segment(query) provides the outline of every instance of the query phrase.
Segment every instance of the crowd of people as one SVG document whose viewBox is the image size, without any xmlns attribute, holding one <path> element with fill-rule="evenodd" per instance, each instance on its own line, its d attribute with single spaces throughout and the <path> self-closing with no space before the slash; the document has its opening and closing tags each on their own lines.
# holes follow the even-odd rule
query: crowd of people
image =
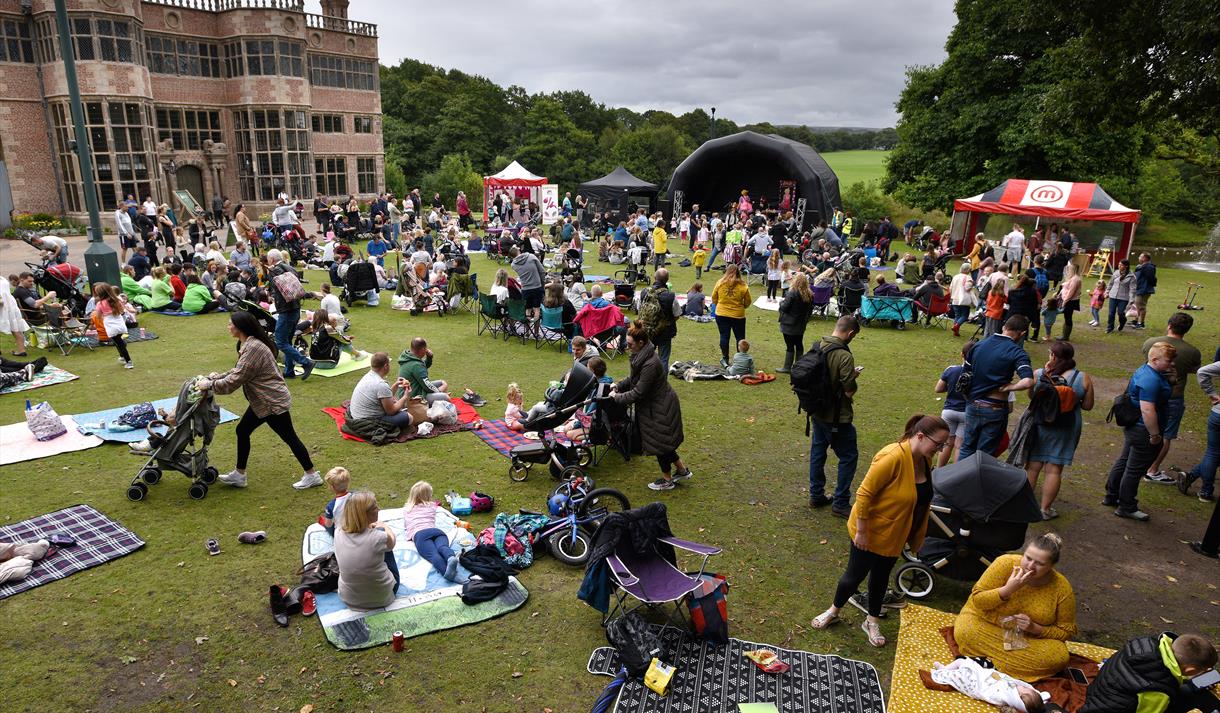
<svg viewBox="0 0 1220 713">
<path fill-rule="evenodd" d="M 685 442 L 681 401 L 667 378 L 681 318 L 714 315 L 721 366 L 735 376 L 758 371 L 746 333 L 753 275 L 764 281 L 786 349 L 778 372 L 797 375 L 808 355 L 817 353 L 828 391 L 809 414 L 809 505 L 845 520 L 850 554 L 828 608 L 810 623 L 816 631 L 838 623 L 848 603 L 865 612 L 861 626 L 869 645 L 886 646 L 879 620 L 905 601 L 887 585 L 903 550 L 918 553 L 928 526 L 934 470 L 984 452 L 1024 469 L 1044 520 L 1054 520 L 1065 469 L 1072 465 L 1083 430 L 1083 412 L 1096 408 L 1096 381 L 1079 362 L 1071 337 L 1086 285 L 1070 257 L 1080 246 L 1067 226 L 1039 227 L 1028 238 L 1019 224 L 995 246 L 980 232 L 952 277 L 950 237 L 913 222 L 899 228 L 888 219 L 865 222 L 845 212 L 804 231 L 783 199 L 773 211 L 744 195 L 718 213 L 692 207 L 670 218 L 640 208 L 627 219 L 592 214 L 583 196 L 568 196 L 548 242 L 531 203 L 497 194 L 486 225 L 506 262 L 486 288 L 497 304 L 522 299 L 528 328 L 541 331 L 551 312 L 570 343 L 573 363 L 586 364 L 599 376 L 598 396 L 634 408 L 641 452 L 656 458 L 661 473 L 648 487 L 668 492 L 693 476 L 679 452 Z M 253 431 L 267 422 L 302 467 L 297 490 L 328 484 L 336 498 L 325 509 L 340 568 L 340 598 L 353 608 L 379 608 L 392 600 L 398 584 L 393 531 L 378 521 L 377 498 L 365 491 L 349 491 L 349 474 L 340 467 L 322 476 L 294 428 L 287 379 L 308 379 L 314 369 L 335 364 L 338 349 L 368 360 L 368 370 L 351 391 L 348 418 L 407 430 L 431 419 L 429 406 L 450 401 L 450 385 L 430 374 L 435 357 L 424 337 L 413 338 L 394 363 L 387 352 L 364 354 L 351 347 L 343 308 L 327 283 L 309 293 L 293 263 L 302 255 L 328 267 L 348 260 L 351 236 L 364 235 L 367 258 L 380 266 L 392 250 L 420 290 L 441 289 L 468 270 L 474 216 L 464 194 L 450 212 L 437 193 L 427 206 L 416 189 L 401 199 L 382 193 L 363 213 L 357 200 L 313 200 L 319 235 L 303 236 L 300 201 L 281 196 L 268 227 L 255 226 L 241 205 L 215 204 L 216 220 L 232 220 L 241 238 L 227 255 L 200 217 L 181 227 L 166 206 L 128 201 L 115 210 L 125 264 L 120 285 L 94 284 L 90 306 L 127 369 L 133 366 L 124 336 L 141 310 L 227 311 L 238 356 L 233 368 L 200 380 L 198 387 L 221 395 L 241 390 L 249 403 L 237 426 L 237 463 L 219 482 L 245 488 Z M 1194 318 L 1179 311 L 1169 318 L 1165 334 L 1144 341 L 1141 361 L 1122 392 L 1132 414 L 1099 499 L 1118 517 L 1143 523 L 1153 519 L 1138 498 L 1142 484 L 1164 484 L 1213 503 L 1220 455 L 1220 349 L 1209 364 L 1187 340 Z M 988 657 L 1001 672 L 1022 681 L 1035 681 L 1065 668 L 1067 640 L 1077 634 L 1075 593 L 1057 567 L 1065 542 L 1055 533 L 1040 532 L 1019 553 L 998 557 L 986 568 L 956 620 L 954 634 L 963 655 Z M 876 297 L 910 297 L 930 321 L 934 303 L 943 304 L 956 336 L 967 322 L 981 325 L 927 391 L 944 397 L 941 413 L 912 415 L 898 440 L 877 451 L 859 484 L 855 397 L 869 382 L 851 347 L 864 325 L 850 297 L 868 293 Z M 1133 270 L 1127 260 L 1088 291 L 1092 327 L 1099 328 L 1109 300 L 1105 332 L 1145 329 L 1149 301 L 1156 292 L 1156 266 L 1142 253 Z M 586 243 L 607 263 L 626 265 L 639 272 L 638 319 L 626 320 L 596 283 L 587 287 L 550 255 L 582 263 Z M 427 481 L 412 487 L 403 516 L 408 538 L 444 578 L 456 579 L 456 555 L 434 526 L 437 507 Z M 1186 385 L 1194 377 L 1210 401 L 1206 455 L 1189 473 L 1163 468 L 1186 411 Z M 55 293 L 41 295 L 24 272 L 7 284 L 0 330 L 17 335 L 57 306 Z M 1178 677 L 1215 666 L 1215 651 L 1197 636 L 1185 635 L 1154 643 L 1159 657 Z M 839 311 L 832 330 L 806 351 L 805 331 L 830 292 Z M 522 431 L 527 418 L 522 388 L 514 382 L 507 390 L 505 416 L 510 428 Z M 610 347 L 629 353 L 628 376 L 614 383 L 600 352 Z M 668 269 L 677 261 L 695 268 L 695 279 L 682 301 Z M 1097 697 L 1122 697 L 1128 682 L 1104 672 Z M 67 260 L 67 245 L 43 239 L 48 264 Z M 275 317 L 271 332 L 243 303 L 264 304 Z M 1190 545 L 1200 555 L 1215 557 L 1218 534 Z M 832 450 L 837 460 L 834 488 L 827 494 L 826 467 Z M 1010 430 L 1019 394 L 1029 396 L 1025 412 Z M 711 270 L 724 270 L 706 295 L 701 280 Z M 1014 629 L 1028 641 L 1019 651 L 1005 644 Z M 325 346 L 301 352 L 298 339 L 304 334 Z M 4 362 L 4 372 L 30 372 L 28 365 Z M 1030 354 L 1032 343 L 1045 343 L 1045 361 Z M 924 254 L 892 251 L 901 239 Z M 319 309 L 303 315 L 304 299 L 320 299 Z M 1124 661 L 1149 654 L 1132 648 L 1119 652 Z M 468 388 L 460 398 L 480 398 Z"/>
</svg>

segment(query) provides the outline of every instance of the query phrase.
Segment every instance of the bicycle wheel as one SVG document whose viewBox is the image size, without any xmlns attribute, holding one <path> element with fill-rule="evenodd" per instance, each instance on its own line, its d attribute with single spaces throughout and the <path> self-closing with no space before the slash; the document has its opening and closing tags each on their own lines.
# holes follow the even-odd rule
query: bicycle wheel
<svg viewBox="0 0 1220 713">
<path fill-rule="evenodd" d="M 577 516 L 582 519 L 602 519 L 612 512 L 620 512 L 630 509 L 630 504 L 626 496 L 621 492 L 611 488 L 598 488 L 589 492 L 577 505 Z"/>
<path fill-rule="evenodd" d="M 577 528 L 574 540 L 571 531 L 561 531 L 550 535 L 547 542 L 550 553 L 559 561 L 572 566 L 583 566 L 591 554 L 591 544 L 589 536 L 581 530 Z"/>
</svg>

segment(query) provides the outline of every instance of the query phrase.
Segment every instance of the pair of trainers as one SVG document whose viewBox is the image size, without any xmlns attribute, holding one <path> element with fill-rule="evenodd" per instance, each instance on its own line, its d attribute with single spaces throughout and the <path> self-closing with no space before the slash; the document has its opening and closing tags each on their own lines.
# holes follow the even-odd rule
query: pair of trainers
<svg viewBox="0 0 1220 713">
<path fill-rule="evenodd" d="M 1167 485 L 1173 485 L 1178 483 L 1179 479 L 1163 470 L 1152 473 L 1146 473 L 1143 477 L 1144 482 Z"/>
<path fill-rule="evenodd" d="M 907 605 L 907 600 L 905 595 L 888 588 L 882 600 L 882 608 L 878 618 L 887 618 L 887 610 L 893 609 L 896 610 L 904 609 Z M 849 603 L 867 615 L 869 606 L 869 598 L 867 592 L 859 592 L 849 597 Z"/>
<path fill-rule="evenodd" d="M 133 369 L 134 367 L 131 361 L 127 360 L 120 356 L 117 358 L 117 362 L 123 365 L 125 369 Z"/>
<path fill-rule="evenodd" d="M 301 479 L 293 483 L 292 488 L 299 490 L 304 490 L 313 487 L 320 486 L 323 482 L 321 474 L 316 471 L 303 474 Z M 217 479 L 220 482 L 234 487 L 243 488 L 247 486 L 247 474 L 241 473 L 236 469 L 227 473 L 219 475 Z"/>
<path fill-rule="evenodd" d="M 467 389 L 461 398 L 461 400 L 473 407 L 480 407 L 486 405 L 487 403 L 486 399 L 473 390 Z"/>
<path fill-rule="evenodd" d="M 1189 489 L 1200 476 L 1193 473 L 1184 473 L 1177 480 L 1176 486 L 1180 493 L 1184 495 L 1189 495 Z M 1201 489 L 1197 497 L 1200 502 L 1211 503 L 1215 501 L 1215 497 L 1214 493 L 1205 491 Z"/>
<path fill-rule="evenodd" d="M 649 489 L 656 491 L 666 491 L 674 489 L 679 482 L 690 479 L 693 475 L 692 471 L 688 468 L 687 470 L 675 472 L 672 478 L 659 478 L 648 484 Z"/>
</svg>

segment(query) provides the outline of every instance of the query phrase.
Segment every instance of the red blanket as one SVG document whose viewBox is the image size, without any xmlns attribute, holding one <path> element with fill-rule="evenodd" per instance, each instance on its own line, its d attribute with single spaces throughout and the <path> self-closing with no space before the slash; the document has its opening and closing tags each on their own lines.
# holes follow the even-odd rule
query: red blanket
<svg viewBox="0 0 1220 713">
<path fill-rule="evenodd" d="M 480 420 L 474 408 L 459 399 L 451 399 L 457 408 L 459 424 L 449 426 L 435 426 L 428 436 L 420 436 L 414 428 L 405 431 L 394 441 L 400 443 L 419 438 L 427 438 L 463 430 L 472 430 L 473 424 Z M 347 433 L 342 430 L 345 420 L 345 407 L 326 407 L 321 410 L 333 419 L 340 434 L 343 439 L 366 443 L 365 440 Z"/>
</svg>

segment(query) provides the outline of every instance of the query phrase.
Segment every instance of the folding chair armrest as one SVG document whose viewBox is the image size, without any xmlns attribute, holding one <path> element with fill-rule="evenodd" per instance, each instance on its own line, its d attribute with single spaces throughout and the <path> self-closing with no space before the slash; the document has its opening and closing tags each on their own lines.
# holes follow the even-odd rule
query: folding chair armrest
<svg viewBox="0 0 1220 713">
<path fill-rule="evenodd" d="M 674 537 L 657 538 L 659 541 L 684 550 L 707 556 L 715 555 L 722 552 L 721 548 L 694 542 Z"/>
<path fill-rule="evenodd" d="M 610 555 L 606 560 L 613 574 L 620 583 L 625 586 L 630 586 L 638 583 L 639 579 L 632 574 L 617 555 Z"/>
</svg>

